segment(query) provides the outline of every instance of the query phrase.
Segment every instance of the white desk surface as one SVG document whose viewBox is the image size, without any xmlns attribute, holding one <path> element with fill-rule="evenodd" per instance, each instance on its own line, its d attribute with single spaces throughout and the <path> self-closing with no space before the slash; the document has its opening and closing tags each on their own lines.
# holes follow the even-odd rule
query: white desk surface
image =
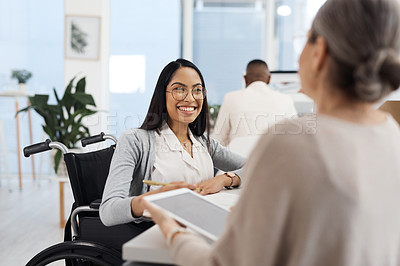
<svg viewBox="0 0 400 266">
<path fill-rule="evenodd" d="M 124 244 L 122 248 L 122 255 L 123 259 L 129 261 L 153 263 L 170 264 L 174 264 L 171 258 L 170 253 L 162 233 L 157 225 L 156 225 Z M 234 206 L 239 197 L 240 189 L 225 190 L 225 189 L 220 192 L 215 194 L 204 196 L 212 201 L 222 206 L 229 208 Z"/>
<path fill-rule="evenodd" d="M 8 91 L 0 91 L 0 97 L 26 97 L 33 96 L 33 93 L 28 92 L 19 90 L 12 90 Z"/>
</svg>

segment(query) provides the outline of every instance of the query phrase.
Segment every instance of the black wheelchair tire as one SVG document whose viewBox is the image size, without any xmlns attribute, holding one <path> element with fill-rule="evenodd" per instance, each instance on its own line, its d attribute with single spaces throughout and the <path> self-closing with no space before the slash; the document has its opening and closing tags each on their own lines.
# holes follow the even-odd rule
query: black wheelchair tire
<svg viewBox="0 0 400 266">
<path fill-rule="evenodd" d="M 81 259 L 95 263 L 97 265 L 103 266 L 107 266 L 122 265 L 123 261 L 121 257 L 121 253 L 113 249 L 108 248 L 93 242 L 83 241 L 76 240 L 78 241 L 69 241 L 56 244 L 42 251 L 33 257 L 25 266 L 38 266 L 47 265 L 55 261 L 66 259 Z"/>
</svg>

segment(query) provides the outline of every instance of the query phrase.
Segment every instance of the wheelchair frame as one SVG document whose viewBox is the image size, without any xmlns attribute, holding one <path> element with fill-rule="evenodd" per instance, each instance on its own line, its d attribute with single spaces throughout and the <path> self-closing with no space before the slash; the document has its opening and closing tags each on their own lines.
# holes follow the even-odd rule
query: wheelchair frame
<svg viewBox="0 0 400 266">
<path fill-rule="evenodd" d="M 121 252 L 109 247 L 104 244 L 93 241 L 81 239 L 80 234 L 80 229 L 78 221 L 78 216 L 82 213 L 99 212 L 99 207 L 102 200 L 97 200 L 86 206 L 79 206 L 72 209 L 69 220 L 65 226 L 65 238 L 63 242 L 50 246 L 33 257 L 25 266 L 46 265 L 55 261 L 66 259 L 66 265 L 86 265 L 90 262 L 100 265 L 107 266 L 122 265 L 123 261 Z M 63 144 L 59 142 L 51 142 L 48 138 L 46 141 L 28 146 L 24 148 L 24 156 L 27 157 L 34 154 L 54 149 L 59 149 L 65 155 L 70 153 L 67 147 Z M 83 147 L 89 144 L 96 143 L 108 139 L 113 140 L 116 145 L 117 139 L 111 135 L 107 135 L 102 132 L 98 135 L 82 139 L 81 142 Z M 94 153 L 104 151 L 114 146 L 93 152 Z M 75 203 L 78 201 L 74 192 Z M 64 241 L 70 237 L 73 238 L 69 241 Z M 71 179 L 70 173 L 67 165 L 69 177 Z M 72 232 L 69 231 L 72 224 Z M 71 187 L 74 189 L 71 180 Z M 113 151 L 110 156 L 112 157 Z"/>
</svg>

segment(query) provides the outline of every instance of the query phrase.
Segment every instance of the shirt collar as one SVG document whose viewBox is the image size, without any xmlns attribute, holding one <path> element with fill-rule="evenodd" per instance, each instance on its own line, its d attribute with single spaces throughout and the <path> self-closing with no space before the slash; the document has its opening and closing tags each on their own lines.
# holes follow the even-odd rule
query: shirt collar
<svg viewBox="0 0 400 266">
<path fill-rule="evenodd" d="M 264 89 L 266 88 L 270 89 L 268 85 L 269 84 L 264 83 L 266 82 L 260 81 L 256 81 L 252 82 L 248 87 L 247 85 L 247 89 L 251 88 L 254 89 Z"/>
<path fill-rule="evenodd" d="M 171 150 L 178 151 L 182 150 L 183 148 L 178 140 L 176 136 L 170 128 L 166 122 L 164 122 L 160 129 L 160 134 L 163 138 L 165 142 Z"/>
<path fill-rule="evenodd" d="M 193 146 L 192 145 L 192 150 L 193 152 L 199 150 L 194 148 L 198 148 L 202 145 L 201 144 L 193 134 L 190 129 L 188 129 L 189 133 L 189 137 L 191 141 Z"/>
<path fill-rule="evenodd" d="M 170 128 L 166 122 L 164 122 L 160 129 L 160 134 L 164 139 L 167 144 L 171 150 L 179 151 L 183 151 L 183 147 L 174 133 Z M 192 147 L 192 151 L 196 151 L 195 150 L 194 148 L 198 148 L 202 145 L 200 143 L 195 137 L 192 133 L 190 129 L 188 129 L 189 133 L 189 137 L 193 145 Z"/>
</svg>

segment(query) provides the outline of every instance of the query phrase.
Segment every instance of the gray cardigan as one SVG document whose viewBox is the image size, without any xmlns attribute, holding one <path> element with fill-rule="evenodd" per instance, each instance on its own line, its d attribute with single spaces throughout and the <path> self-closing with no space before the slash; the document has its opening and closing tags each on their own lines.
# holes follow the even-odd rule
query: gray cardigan
<svg viewBox="0 0 400 266">
<path fill-rule="evenodd" d="M 108 177 L 106 182 L 104 191 L 100 208 L 100 217 L 103 223 L 107 226 L 132 222 L 140 223 L 140 222 L 149 220 L 143 217 L 136 218 L 132 216 L 131 209 L 131 201 L 134 196 L 140 195 L 148 191 L 148 186 L 141 181 L 144 180 L 149 180 L 155 160 L 155 134 L 159 134 L 158 130 L 131 129 L 124 132 L 119 139 L 115 152 L 113 156 Z M 210 138 L 210 144 L 208 150 L 213 162 L 215 168 L 225 171 L 233 171 L 239 176 L 241 176 L 241 169 L 244 165 L 245 159 L 239 155 L 231 152 L 226 148 L 221 145 L 215 140 Z M 204 135 L 199 137 L 195 136 L 198 141 L 205 147 L 207 147 L 206 137 Z"/>
</svg>

